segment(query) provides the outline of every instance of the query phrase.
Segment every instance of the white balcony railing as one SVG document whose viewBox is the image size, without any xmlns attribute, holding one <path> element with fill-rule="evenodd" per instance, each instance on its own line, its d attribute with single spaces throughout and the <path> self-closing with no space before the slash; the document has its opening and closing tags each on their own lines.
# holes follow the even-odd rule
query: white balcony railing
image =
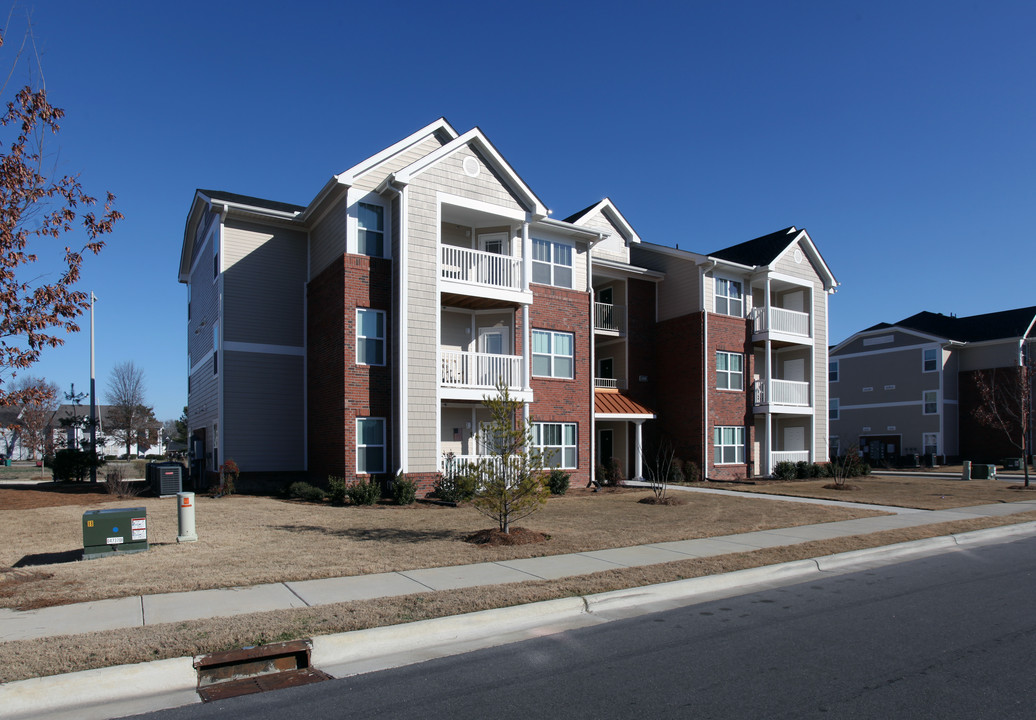
<svg viewBox="0 0 1036 720">
<path fill-rule="evenodd" d="M 759 333 L 768 331 L 803 337 L 810 337 L 810 319 L 808 313 L 773 307 L 769 308 L 769 318 L 764 307 L 755 307 L 751 313 L 754 332 Z"/>
<path fill-rule="evenodd" d="M 510 389 L 522 389 L 522 356 L 441 350 L 441 383 L 445 386 L 492 390 L 500 380 Z"/>
<path fill-rule="evenodd" d="M 595 330 L 613 331 L 621 334 L 625 332 L 625 306 L 605 303 L 595 302 Z"/>
<path fill-rule="evenodd" d="M 626 385 L 625 380 L 614 378 L 601 378 L 599 377 L 594 379 L 594 385 L 596 388 L 615 389 L 625 389 Z"/>
<path fill-rule="evenodd" d="M 810 453 L 807 449 L 806 451 L 775 451 L 771 453 L 772 462 L 773 466 L 780 462 L 799 462 L 801 461 L 810 462 Z"/>
<path fill-rule="evenodd" d="M 754 384 L 755 405 L 764 405 L 771 404 L 808 407 L 810 403 L 810 382 L 779 380 L 772 380 L 768 383 L 761 381 Z"/>
<path fill-rule="evenodd" d="M 522 263 L 521 258 L 447 245 L 441 245 L 441 273 L 443 279 L 475 285 L 518 291 L 522 291 Z"/>
</svg>

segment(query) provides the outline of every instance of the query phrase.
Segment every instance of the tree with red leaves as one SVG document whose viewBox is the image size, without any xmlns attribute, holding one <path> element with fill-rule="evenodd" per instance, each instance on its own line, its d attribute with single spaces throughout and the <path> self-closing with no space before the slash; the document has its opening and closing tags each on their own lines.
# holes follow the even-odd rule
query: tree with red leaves
<svg viewBox="0 0 1036 720">
<path fill-rule="evenodd" d="M 980 401 L 973 410 L 974 417 L 983 425 L 1003 432 L 1008 441 L 1020 451 L 1024 476 L 1024 487 L 1030 487 L 1029 466 L 1031 449 L 1029 443 L 1032 426 L 1034 381 L 1036 377 L 1036 360 L 1031 348 L 1023 348 L 1020 353 L 1018 366 L 991 370 L 979 371 L 974 375 Z"/>
<path fill-rule="evenodd" d="M 89 306 L 88 294 L 74 288 L 80 277 L 84 254 L 98 254 L 105 244 L 101 236 L 111 232 L 123 215 L 114 209 L 114 196 L 109 192 L 100 213 L 93 211 L 98 201 L 85 192 L 77 175 L 62 175 L 44 170 L 44 139 L 57 133 L 64 111 L 51 105 L 42 83 L 29 83 L 16 93 L 0 119 L 0 405 L 22 404 L 41 394 L 39 388 L 14 386 L 11 379 L 37 361 L 43 348 L 61 346 L 65 341 L 58 333 L 78 332 L 76 320 Z M 31 280 L 27 270 L 50 241 L 59 239 L 67 233 L 83 237 L 83 246 L 66 245 L 57 277 L 48 283 L 49 272 Z M 31 32 L 27 32 L 21 48 L 32 42 Z M 17 67 L 22 51 L 17 51 L 11 70 Z M 6 95 L 6 83 L 0 87 L 0 96 Z M 0 34 L 0 48 L 5 40 Z"/>
</svg>

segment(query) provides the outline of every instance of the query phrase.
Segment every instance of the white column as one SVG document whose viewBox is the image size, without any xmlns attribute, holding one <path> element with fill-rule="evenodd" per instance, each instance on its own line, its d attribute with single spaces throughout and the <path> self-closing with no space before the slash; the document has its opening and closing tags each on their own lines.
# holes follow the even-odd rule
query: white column
<svg viewBox="0 0 1036 720">
<path fill-rule="evenodd" d="M 642 447 L 642 430 L 643 420 L 637 420 L 635 424 L 635 468 L 636 480 L 643 480 L 642 463 L 643 456 Z"/>
<path fill-rule="evenodd" d="M 522 223 L 522 292 L 530 292 L 532 258 L 531 241 L 529 233 L 529 223 L 527 220 Z"/>
</svg>

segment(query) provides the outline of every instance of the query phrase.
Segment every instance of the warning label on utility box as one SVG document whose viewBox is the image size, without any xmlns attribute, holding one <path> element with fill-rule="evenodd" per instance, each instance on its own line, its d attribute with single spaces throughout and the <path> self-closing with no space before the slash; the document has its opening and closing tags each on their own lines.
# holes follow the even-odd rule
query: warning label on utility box
<svg viewBox="0 0 1036 720">
<path fill-rule="evenodd" d="M 142 530 L 146 529 L 146 518 L 135 518 L 131 520 L 131 530 Z"/>
<path fill-rule="evenodd" d="M 131 541 L 141 541 L 146 540 L 147 535 L 145 529 L 133 529 L 131 532 Z"/>
</svg>

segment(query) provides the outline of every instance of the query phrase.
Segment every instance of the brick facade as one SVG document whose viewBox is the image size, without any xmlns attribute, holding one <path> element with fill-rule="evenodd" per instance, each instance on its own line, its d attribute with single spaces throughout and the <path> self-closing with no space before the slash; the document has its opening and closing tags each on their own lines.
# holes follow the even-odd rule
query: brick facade
<svg viewBox="0 0 1036 720">
<path fill-rule="evenodd" d="M 707 382 L 709 423 L 705 429 L 709 456 L 707 460 L 707 477 L 719 479 L 731 479 L 746 478 L 751 475 L 751 461 L 750 452 L 753 446 L 754 423 L 752 417 L 752 404 L 751 385 L 753 357 L 748 321 L 742 318 L 713 314 L 708 315 L 708 338 L 707 351 L 708 375 Z M 745 427 L 745 463 L 716 465 L 712 455 L 713 431 L 716 426 Z M 741 391 L 717 389 L 716 353 L 720 351 L 743 354 L 743 387 Z"/>
</svg>

